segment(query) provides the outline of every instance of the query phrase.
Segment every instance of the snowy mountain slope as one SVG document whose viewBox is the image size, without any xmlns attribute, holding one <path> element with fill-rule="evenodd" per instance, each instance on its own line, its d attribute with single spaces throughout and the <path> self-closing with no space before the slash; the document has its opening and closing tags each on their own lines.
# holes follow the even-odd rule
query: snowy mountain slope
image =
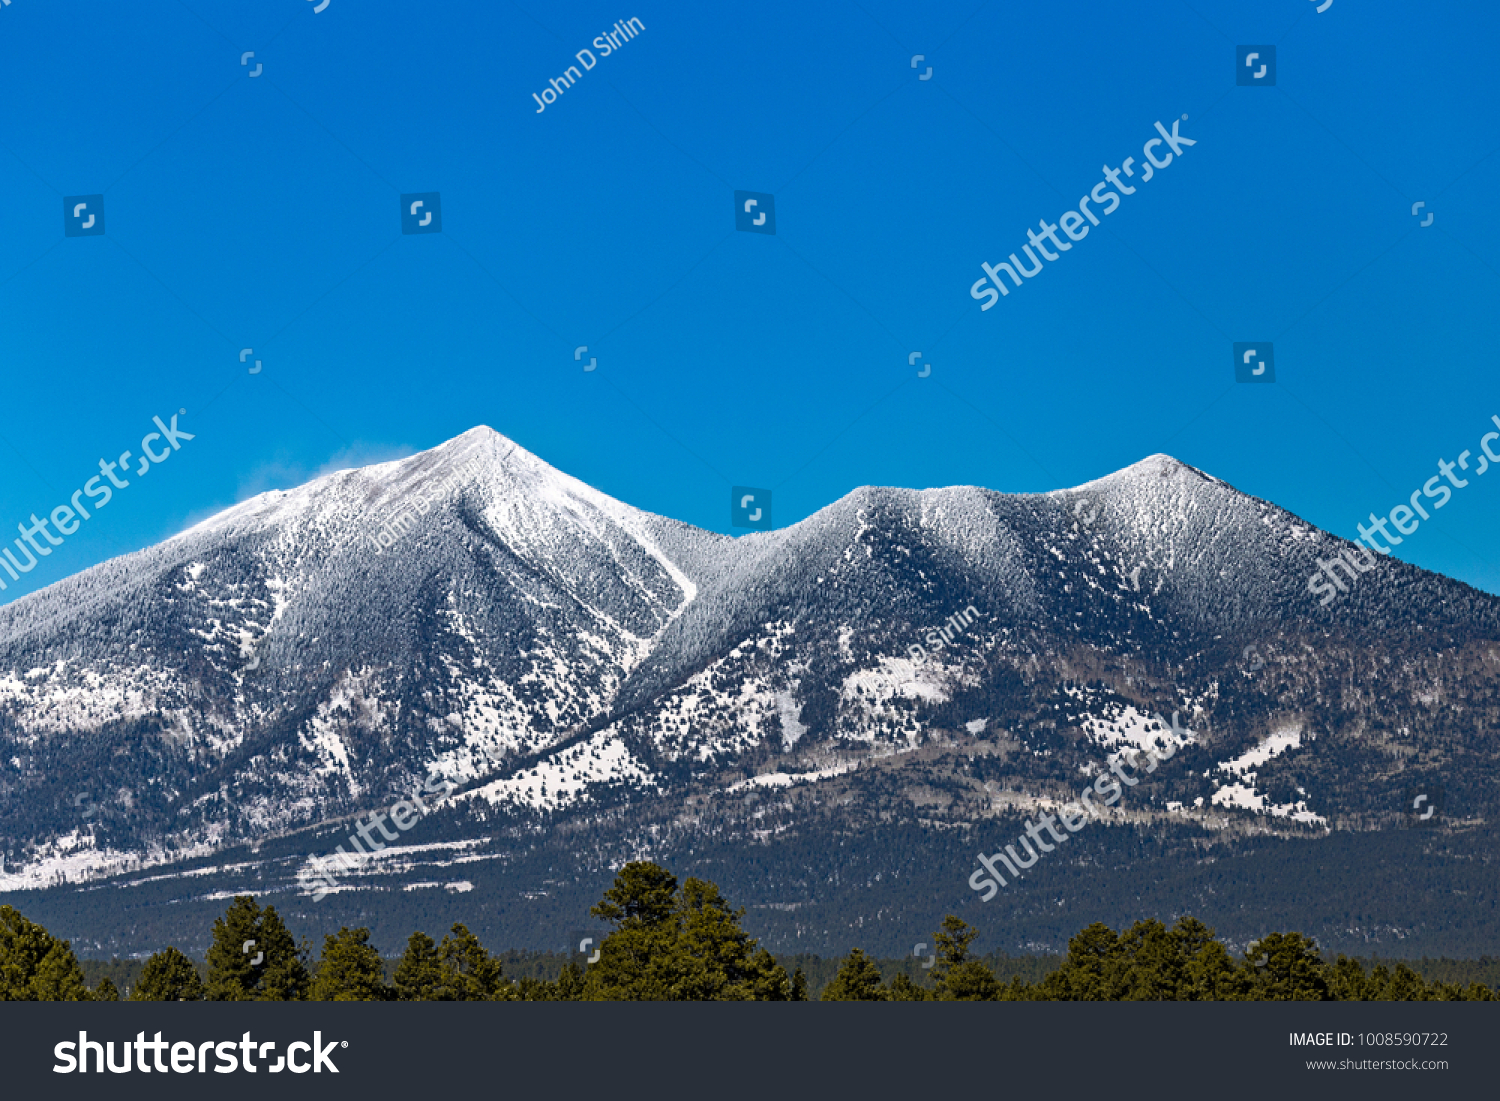
<svg viewBox="0 0 1500 1101">
<path fill-rule="evenodd" d="M 436 766 L 462 777 L 475 748 L 499 754 L 531 752 L 606 712 L 618 685 L 648 652 L 654 637 L 694 595 L 695 584 L 658 543 L 692 543 L 676 526 L 630 509 L 555 471 L 486 428 L 475 430 L 433 451 L 394 463 L 334 474 L 291 492 L 265 493 L 158 546 L 102 565 L 0 610 L 0 711 L 22 740 L 90 738 L 95 753 L 136 738 L 166 767 L 144 809 L 167 812 L 157 825 L 196 831 L 205 819 L 244 817 L 226 805 L 238 784 L 262 829 L 302 826 L 388 789 L 398 777 Z M 49 747 L 37 744 L 10 784 L 45 796 L 61 783 L 70 804 L 81 780 L 41 766 Z"/>
<path fill-rule="evenodd" d="M 388 806 L 432 772 L 460 785 L 440 829 L 359 878 L 360 884 L 444 882 L 454 859 L 511 867 L 514 838 L 590 838 L 580 869 L 714 839 L 788 844 L 830 831 L 856 838 L 890 821 L 982 833 L 998 818 L 1066 800 L 1132 746 L 1162 744 L 1165 717 L 1177 711 L 1194 734 L 1118 819 L 1222 844 L 1270 832 L 1303 838 L 1396 825 L 1403 786 L 1440 777 L 1471 826 L 1500 811 L 1484 777 L 1497 761 L 1500 600 L 1389 560 L 1326 608 L 1306 588 L 1316 564 L 1347 544 L 1164 455 L 1071 490 L 1012 496 L 980 488 L 858 490 L 790 528 L 730 539 L 632 509 L 555 470 L 485 427 L 428 452 L 254 498 L 166 541 L 0 608 L 0 824 L 7 856 L 0 889 L 203 857 L 240 842 L 278 850 L 283 884 L 310 852 L 331 850 L 355 813 Z"/>
</svg>

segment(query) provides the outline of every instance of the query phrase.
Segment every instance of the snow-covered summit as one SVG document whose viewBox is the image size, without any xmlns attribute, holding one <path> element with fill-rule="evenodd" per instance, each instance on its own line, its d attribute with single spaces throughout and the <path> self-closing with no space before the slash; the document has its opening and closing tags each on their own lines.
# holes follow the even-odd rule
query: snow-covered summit
<svg viewBox="0 0 1500 1101">
<path fill-rule="evenodd" d="M 164 861 L 241 840 L 286 834 L 376 804 L 434 771 L 465 787 L 463 806 L 476 814 L 557 812 L 642 792 L 667 800 L 697 784 L 740 785 L 755 762 L 785 755 L 806 759 L 786 775 L 846 776 L 852 753 L 874 760 L 912 752 L 943 725 L 1000 739 L 1060 672 L 1041 663 L 1066 658 L 1085 672 L 1144 655 L 1180 665 L 1271 632 L 1381 644 L 1380 623 L 1421 623 L 1431 634 L 1496 627 L 1496 600 L 1392 561 L 1329 610 L 1307 596 L 1306 577 L 1342 541 L 1163 454 L 1079 487 L 1042 494 L 1007 494 L 972 486 L 922 490 L 862 487 L 788 528 L 734 538 L 647 513 L 584 484 L 482 425 L 433 449 L 251 498 L 156 546 L 104 563 L 0 609 L 0 817 L 24 823 L 23 850 L 96 868 L 106 849 Z M 78 793 L 101 802 L 103 775 L 131 813 L 78 820 Z M 1192 691 L 1211 700 L 1224 673 L 1218 668 Z"/>
</svg>

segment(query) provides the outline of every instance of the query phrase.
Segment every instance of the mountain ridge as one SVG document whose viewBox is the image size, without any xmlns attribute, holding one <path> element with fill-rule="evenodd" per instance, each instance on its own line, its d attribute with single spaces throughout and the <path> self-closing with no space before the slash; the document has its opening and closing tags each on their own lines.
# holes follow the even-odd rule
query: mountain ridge
<svg viewBox="0 0 1500 1101">
<path fill-rule="evenodd" d="M 861 487 L 788 528 L 731 538 L 636 509 L 560 472 L 484 425 L 426 452 L 255 496 L 155 546 L 99 565 L 0 608 L 0 815 L 6 859 L 0 891 L 124 881 L 140 868 L 180 869 L 241 845 L 282 855 L 244 861 L 299 898 L 293 876 L 336 823 L 386 804 L 436 774 L 458 793 L 429 827 L 444 839 L 436 851 L 406 843 L 344 888 L 376 899 L 389 883 L 426 883 L 457 859 L 512 870 L 569 835 L 594 839 L 574 860 L 582 877 L 632 854 L 742 835 L 757 844 L 815 836 L 868 837 L 880 821 L 969 835 L 1030 807 L 1048 807 L 1123 752 L 1160 744 L 1160 717 L 1181 710 L 1197 734 L 1145 803 L 1122 811 L 1119 828 L 1156 830 L 1183 854 L 1245 838 L 1391 828 L 1390 785 L 1450 774 L 1454 829 L 1485 829 L 1497 806 L 1481 779 L 1498 754 L 1492 733 L 1500 600 L 1393 560 L 1325 609 L 1305 589 L 1317 561 L 1349 544 L 1182 462 L 1160 453 L 1075 488 L 1011 495 L 979 487 Z"/>
</svg>

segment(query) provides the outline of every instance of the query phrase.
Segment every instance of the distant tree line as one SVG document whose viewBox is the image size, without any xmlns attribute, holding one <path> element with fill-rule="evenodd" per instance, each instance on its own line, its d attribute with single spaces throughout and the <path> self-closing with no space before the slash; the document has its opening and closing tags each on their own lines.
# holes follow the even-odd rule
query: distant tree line
<svg viewBox="0 0 1500 1101">
<path fill-rule="evenodd" d="M 202 968 L 173 946 L 146 959 L 128 993 L 129 1001 L 328 1001 L 809 1000 L 808 979 L 802 965 L 789 972 L 740 927 L 745 910 L 733 910 L 714 883 L 691 877 L 683 882 L 655 863 L 625 864 L 591 914 L 612 926 L 587 968 L 570 959 L 552 978 L 504 975 L 505 964 L 459 922 L 439 941 L 415 931 L 392 969 L 369 942 L 369 929 L 344 927 L 327 937 L 316 961 L 306 940 L 299 947 L 273 906 L 260 907 L 252 896 L 237 896 L 213 927 L 213 939 Z M 1121 933 L 1095 922 L 1071 938 L 1067 955 L 1049 971 L 1042 960 L 1010 961 L 1008 982 L 970 948 L 979 931 L 951 914 L 934 934 L 930 967 L 901 967 L 887 980 L 878 961 L 854 948 L 820 992 L 823 1001 L 1170 1000 L 1496 1000 L 1490 988 L 1476 981 L 1426 979 L 1406 964 L 1366 966 L 1343 955 L 1326 962 L 1313 940 L 1298 933 L 1268 933 L 1237 960 L 1198 919 L 1182 917 L 1170 928 L 1157 920 L 1141 921 Z M 119 1001 L 119 987 L 107 973 L 91 988 L 68 941 L 56 938 L 9 906 L 0 906 L 0 1001 Z"/>
<path fill-rule="evenodd" d="M 1257 942 L 1238 960 L 1213 935 L 1213 930 L 1193 917 L 1182 917 L 1170 928 L 1157 920 L 1141 921 L 1119 934 L 1101 922 L 1092 924 L 1073 937 L 1060 966 L 1040 981 L 1029 982 L 1017 976 L 1006 985 L 969 948 L 978 931 L 951 914 L 934 934 L 934 960 L 926 984 L 917 984 L 904 970 L 885 983 L 875 963 L 856 949 L 842 962 L 835 978 L 821 993 L 824 1001 L 1056 1001 L 1385 1000 L 1492 1001 L 1496 996 L 1484 984 L 1428 981 L 1404 963 L 1366 970 L 1360 962 L 1341 955 L 1330 963 L 1321 957 L 1313 940 L 1299 933 L 1271 933 Z"/>
</svg>

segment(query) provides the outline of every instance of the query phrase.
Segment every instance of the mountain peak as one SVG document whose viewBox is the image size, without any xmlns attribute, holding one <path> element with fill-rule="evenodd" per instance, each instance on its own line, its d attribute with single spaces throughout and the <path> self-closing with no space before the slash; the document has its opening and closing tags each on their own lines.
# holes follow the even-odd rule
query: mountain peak
<svg viewBox="0 0 1500 1101">
<path fill-rule="evenodd" d="M 1424 700 L 1484 700 L 1487 655 L 1500 637 L 1500 601 L 1396 562 L 1354 582 L 1356 564 L 1341 575 L 1345 590 L 1330 608 L 1307 588 L 1337 541 L 1179 461 L 1157 453 L 1077 490 L 1004 494 L 975 486 L 917 490 L 863 486 L 797 524 L 734 539 L 633 509 L 478 425 L 436 447 L 249 500 L 170 541 L 90 569 L 0 608 L 0 815 L 9 827 L 0 892 L 176 866 L 118 884 L 175 921 L 233 894 L 306 891 L 295 872 L 309 851 L 331 851 L 349 835 L 349 815 L 386 805 L 433 775 L 462 788 L 451 809 L 346 883 L 355 907 L 329 919 L 387 923 L 411 893 L 455 881 L 477 890 L 469 902 L 513 898 L 523 885 L 550 906 L 578 897 L 557 871 L 587 836 L 590 861 L 781 843 L 789 865 L 868 833 L 871 847 L 855 853 L 869 868 L 891 836 L 917 837 L 925 851 L 948 851 L 937 831 L 999 832 L 1000 813 L 1020 813 L 1054 798 L 1060 777 L 1100 772 L 1112 755 L 1153 744 L 1152 716 L 1182 712 L 1192 721 L 1181 759 L 1142 786 L 1127 822 L 1162 831 L 1160 874 L 1192 876 L 1203 845 L 1262 833 L 1308 834 L 1307 826 L 1359 822 L 1410 781 L 1406 730 L 1437 760 L 1471 755 L 1477 777 L 1450 781 L 1490 821 L 1496 808 L 1473 747 L 1473 719 Z M 951 897 L 971 873 L 966 856 L 922 872 L 910 898 Z M 523 938 L 565 922 L 561 910 L 489 906 Z M 857 895 L 836 896 L 844 910 L 808 911 L 826 929 L 858 914 Z M 137 951 L 144 932 L 98 934 L 99 949 Z M 267 846 L 261 862 L 216 856 L 238 842 Z M 1367 692 L 1349 692 L 1349 668 L 1374 670 Z M 523 859 L 510 839 L 527 830 L 535 853 Z M 1134 852 L 1134 830 L 1119 829 L 1121 853 Z"/>
<path fill-rule="evenodd" d="M 1170 479 L 1186 475 L 1197 481 L 1223 485 L 1221 481 L 1192 466 L 1164 453 L 1157 453 L 1143 458 L 1128 466 L 1072 488 L 1056 492 L 1073 493 L 1081 491 L 1113 489 L 1117 487 L 1147 483 L 1160 479 Z"/>
<path fill-rule="evenodd" d="M 446 457 L 460 455 L 471 458 L 499 458 L 519 449 L 519 445 L 491 427 L 480 424 L 418 455 L 427 454 Z"/>
<path fill-rule="evenodd" d="M 1202 475 L 1201 472 L 1170 455 L 1163 453 L 1157 453 L 1146 457 L 1116 472 L 1111 476 L 1136 478 L 1143 477 L 1167 477 L 1184 471 Z"/>
</svg>

